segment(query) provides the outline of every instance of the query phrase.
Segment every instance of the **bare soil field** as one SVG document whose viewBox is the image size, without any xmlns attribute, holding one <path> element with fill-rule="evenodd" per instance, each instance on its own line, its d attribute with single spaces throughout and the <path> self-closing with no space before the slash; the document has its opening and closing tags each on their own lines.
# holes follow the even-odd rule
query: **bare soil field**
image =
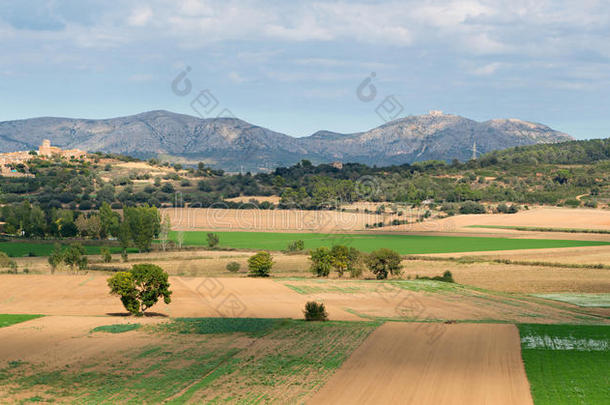
<svg viewBox="0 0 610 405">
<path fill-rule="evenodd" d="M 610 246 L 592 246 L 588 247 L 572 247 L 553 249 L 539 249 L 512 251 L 478 252 L 469 252 L 447 253 L 435 254 L 429 256 L 442 257 L 462 257 L 473 256 L 481 258 L 500 259 L 505 259 L 517 261 L 546 262 L 572 264 L 591 264 L 589 265 L 601 264 L 610 265 Z"/>
<path fill-rule="evenodd" d="M 479 233 L 492 231 L 502 233 L 513 233 L 518 231 L 499 229 L 468 228 L 474 225 L 501 226 L 520 226 L 577 229 L 589 229 L 610 230 L 610 210 L 580 208 L 576 209 L 555 207 L 539 207 L 521 211 L 515 214 L 495 214 L 459 215 L 417 224 L 382 228 L 383 231 L 407 229 L 414 231 L 430 231 L 446 229 L 451 229 L 462 232 Z M 526 232 L 520 231 L 530 237 L 534 232 Z"/>
<path fill-rule="evenodd" d="M 162 215 L 169 214 L 173 230 L 203 230 L 232 231 L 245 230 L 249 231 L 302 232 L 343 232 L 365 229 L 366 224 L 391 221 L 395 217 L 388 214 L 379 215 L 349 212 L 326 211 L 286 210 L 265 210 L 245 209 L 241 210 L 216 208 L 168 208 L 162 210 Z"/>
<path fill-rule="evenodd" d="M 445 404 L 479 404 L 520 405 L 533 404 L 529 390 L 529 385 L 521 359 L 520 342 L 518 330 L 514 325 L 493 325 L 471 324 L 441 325 L 438 332 L 430 333 L 431 324 L 386 323 L 376 330 L 352 355 L 311 400 L 310 404 L 327 404 L 350 403 L 354 404 L 405 403 L 428 405 Z"/>
<path fill-rule="evenodd" d="M 302 309 L 307 301 L 316 300 L 325 302 L 331 320 L 395 319 L 411 321 L 424 320 L 442 321 L 447 320 L 478 321 L 493 320 L 515 322 L 567 323 L 580 322 L 606 322 L 600 316 L 607 315 L 608 309 L 583 308 L 532 297 L 486 291 L 448 283 L 424 281 L 395 281 L 389 282 L 305 279 L 279 279 L 170 277 L 172 300 L 170 306 L 159 302 L 150 312 L 172 317 L 213 317 L 302 318 Z M 119 319 L 126 314 L 118 298 L 109 295 L 105 275 L 0 275 L 0 281 L 7 293 L 0 302 L 0 313 L 19 313 L 71 316 L 100 316 L 113 315 Z"/>
</svg>

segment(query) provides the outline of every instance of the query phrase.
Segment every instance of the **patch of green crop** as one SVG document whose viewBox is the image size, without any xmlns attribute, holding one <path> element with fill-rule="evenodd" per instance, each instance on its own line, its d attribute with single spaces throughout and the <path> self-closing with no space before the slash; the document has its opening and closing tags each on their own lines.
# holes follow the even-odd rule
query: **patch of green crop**
<svg viewBox="0 0 610 405">
<path fill-rule="evenodd" d="M 0 328 L 23 322 L 42 317 L 43 315 L 16 314 L 0 314 Z"/>
<path fill-rule="evenodd" d="M 241 249 L 279 251 L 285 249 L 287 240 L 303 240 L 307 249 L 340 244 L 354 247 L 362 251 L 368 252 L 381 248 L 388 248 L 396 251 L 401 254 L 420 254 L 483 251 L 552 248 L 610 245 L 610 242 L 569 240 L 535 239 L 519 239 L 486 237 L 399 235 L 375 234 L 334 234 L 300 233 L 254 232 L 216 232 L 220 239 L 220 246 Z M 207 232 L 192 231 L 184 233 L 184 244 L 189 245 L 207 246 Z M 177 233 L 173 232 L 170 237 L 175 239 Z"/>
<path fill-rule="evenodd" d="M 137 323 L 133 324 L 119 324 L 100 326 L 95 328 L 90 331 L 93 332 L 101 332 L 112 333 L 114 334 L 127 332 L 138 329 L 141 325 Z"/>
<path fill-rule="evenodd" d="M 610 395 L 610 375 L 607 368 L 610 363 L 610 325 L 549 325 L 528 324 L 519 326 L 522 345 L 522 355 L 535 405 L 580 404 L 606 404 Z"/>
<path fill-rule="evenodd" d="M 268 318 L 176 318 L 171 322 L 163 324 L 159 327 L 169 332 L 185 334 L 221 334 L 241 332 L 253 336 L 261 336 L 267 333 L 283 321 L 282 319 Z"/>
</svg>

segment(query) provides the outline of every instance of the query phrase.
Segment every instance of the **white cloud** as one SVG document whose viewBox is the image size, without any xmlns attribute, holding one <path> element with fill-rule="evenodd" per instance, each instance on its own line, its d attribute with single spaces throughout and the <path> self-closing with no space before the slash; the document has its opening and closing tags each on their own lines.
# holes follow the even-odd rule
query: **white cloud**
<svg viewBox="0 0 610 405">
<path fill-rule="evenodd" d="M 141 27 L 146 25 L 150 21 L 153 16 L 153 12 L 150 7 L 146 6 L 147 7 L 136 8 L 138 9 L 133 10 L 131 14 L 128 19 L 128 25 L 136 27 Z"/>
<path fill-rule="evenodd" d="M 249 81 L 238 73 L 234 71 L 232 71 L 227 74 L 228 78 L 233 82 L 238 84 L 243 83 Z"/>
<path fill-rule="evenodd" d="M 481 76 L 485 76 L 494 74 L 502 65 L 501 63 L 495 62 L 494 63 L 490 63 L 476 68 L 472 70 L 472 74 Z"/>
</svg>

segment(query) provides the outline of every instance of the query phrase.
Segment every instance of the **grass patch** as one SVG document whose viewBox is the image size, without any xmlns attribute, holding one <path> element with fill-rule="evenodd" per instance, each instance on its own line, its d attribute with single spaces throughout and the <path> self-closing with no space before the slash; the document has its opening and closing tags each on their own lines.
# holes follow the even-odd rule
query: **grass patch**
<svg viewBox="0 0 610 405">
<path fill-rule="evenodd" d="M 535 405 L 576 404 L 599 404 L 606 403 L 610 397 L 610 384 L 607 365 L 610 364 L 610 352 L 608 348 L 610 341 L 610 325 L 539 325 L 527 324 L 519 326 L 522 344 L 522 354 Z"/>
<path fill-rule="evenodd" d="M 301 233 L 245 232 L 216 232 L 220 239 L 220 246 L 241 249 L 280 251 L 286 249 L 286 240 L 299 239 L 304 241 L 306 249 L 310 249 L 325 246 L 329 247 L 336 244 L 341 244 L 351 246 L 363 251 L 368 252 L 384 247 L 394 250 L 401 254 L 449 253 L 457 252 L 532 249 L 610 245 L 608 242 L 592 241 L 529 239 L 494 238 L 480 237 L 436 236 L 404 235 L 364 234 L 335 234 Z M 207 232 L 193 231 L 184 233 L 184 241 L 186 245 L 201 246 L 207 246 Z M 177 234 L 173 232 L 169 236 L 174 240 Z"/>
<path fill-rule="evenodd" d="M 184 334 L 221 334 L 241 332 L 253 336 L 261 336 L 267 333 L 284 320 L 280 319 L 256 318 L 178 318 L 171 322 L 163 324 L 158 327 L 170 332 Z"/>
<path fill-rule="evenodd" d="M 0 328 L 23 322 L 42 317 L 44 315 L 39 315 L 17 314 L 0 314 Z"/>
<path fill-rule="evenodd" d="M 92 332 L 101 332 L 112 333 L 114 334 L 128 332 L 140 328 L 140 324 L 134 323 L 136 324 L 119 324 L 100 326 L 95 328 L 90 331 Z"/>
<path fill-rule="evenodd" d="M 573 304 L 582 307 L 593 307 L 610 308 L 610 293 L 600 293 L 598 294 L 594 293 L 551 293 L 547 294 L 532 294 L 537 297 Z"/>
<path fill-rule="evenodd" d="M 574 233 L 601 234 L 610 234 L 610 230 L 593 229 L 573 228 L 566 228 L 544 227 L 522 226 L 513 226 L 491 225 L 469 225 L 468 228 L 498 229 L 506 229 L 523 231 L 542 232 L 551 232 Z"/>
</svg>

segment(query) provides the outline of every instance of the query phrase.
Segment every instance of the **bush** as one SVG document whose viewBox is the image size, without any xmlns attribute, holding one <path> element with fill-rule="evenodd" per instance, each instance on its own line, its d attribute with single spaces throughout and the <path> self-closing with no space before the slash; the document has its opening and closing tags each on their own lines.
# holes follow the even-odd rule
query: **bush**
<svg viewBox="0 0 610 405">
<path fill-rule="evenodd" d="M 10 259 L 8 255 L 4 252 L 0 252 L 0 268 L 12 268 L 15 263 L 14 260 Z"/>
<path fill-rule="evenodd" d="M 100 253 L 102 257 L 102 261 L 105 263 L 110 263 L 112 260 L 112 256 L 110 250 L 110 249 L 103 247 L 100 249 Z"/>
<path fill-rule="evenodd" d="M 306 303 L 304 311 L 305 321 L 328 321 L 328 314 L 323 303 L 319 303 L 314 301 L 310 301 Z"/>
<path fill-rule="evenodd" d="M 273 261 L 271 255 L 267 252 L 259 252 L 252 256 L 248 260 L 248 264 L 250 275 L 254 277 L 268 277 L 271 269 L 273 265 Z"/>
<path fill-rule="evenodd" d="M 207 237 L 208 246 L 212 248 L 217 246 L 219 243 L 219 238 L 217 234 L 213 233 L 209 233 L 208 232 Z"/>
<path fill-rule="evenodd" d="M 161 296 L 166 304 L 170 304 L 172 292 L 169 289 L 168 274 L 159 266 L 152 264 L 139 264 L 133 266 L 129 272 L 119 272 L 108 279 L 108 285 L 110 289 L 110 294 L 119 296 L 123 305 L 130 313 L 140 316 L 148 309 L 157 303 Z"/>
<path fill-rule="evenodd" d="M 235 273 L 239 271 L 241 266 L 240 263 L 233 261 L 231 262 L 230 262 L 226 265 L 226 269 L 230 272 Z"/>
<path fill-rule="evenodd" d="M 401 256 L 396 252 L 386 248 L 381 248 L 370 253 L 366 258 L 366 263 L 371 272 L 375 274 L 377 279 L 387 279 L 388 274 L 400 274 L 401 267 Z"/>
<path fill-rule="evenodd" d="M 564 206 L 566 206 L 574 208 L 578 207 L 582 204 L 581 203 L 579 200 L 575 199 L 569 199 L 564 202 Z"/>
<path fill-rule="evenodd" d="M 304 241 L 302 240 L 297 240 L 289 243 L 287 248 L 288 252 L 294 252 L 303 251 L 304 249 Z"/>
<path fill-rule="evenodd" d="M 429 280 L 446 282 L 453 283 L 455 282 L 452 276 L 452 273 L 448 270 L 444 272 L 442 276 L 428 277 L 422 277 L 416 276 L 416 279 L 425 280 Z"/>
<path fill-rule="evenodd" d="M 485 207 L 481 204 L 477 203 L 473 201 L 466 201 L 461 205 L 459 210 L 460 214 L 484 214 L 487 212 L 486 211 Z"/>
<path fill-rule="evenodd" d="M 517 213 L 519 210 L 519 206 L 513 204 L 509 206 L 507 204 L 503 203 L 499 205 L 498 205 L 496 209 L 497 213 L 512 214 Z"/>
</svg>

